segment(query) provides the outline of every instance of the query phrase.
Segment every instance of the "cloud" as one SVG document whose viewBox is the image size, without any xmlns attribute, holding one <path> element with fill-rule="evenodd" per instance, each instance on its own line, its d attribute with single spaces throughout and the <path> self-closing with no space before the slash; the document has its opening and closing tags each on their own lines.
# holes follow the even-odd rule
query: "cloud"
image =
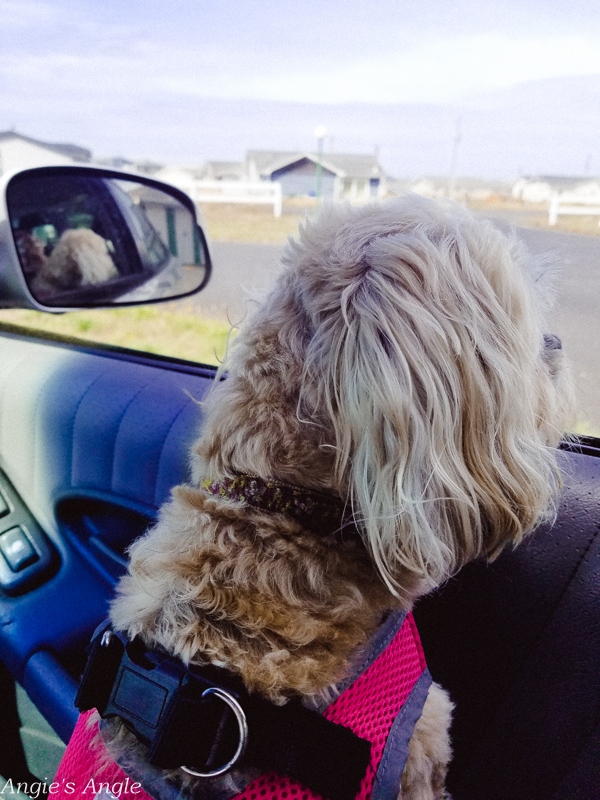
<svg viewBox="0 0 600 800">
<path fill-rule="evenodd" d="M 569 36 L 544 39 L 516 39 L 494 35 L 477 35 L 472 37 L 438 38 L 374 57 L 342 61 L 317 69 L 303 68 L 296 63 L 265 74 L 241 74 L 234 78 L 225 67 L 208 91 L 209 96 L 246 97 L 257 99 L 331 103 L 362 102 L 385 103 L 412 102 L 455 102 L 474 93 L 507 87 L 518 83 L 563 75 L 600 74 L 600 39 Z M 168 84 L 173 91 L 206 92 L 206 86 L 195 86 L 193 80 L 181 77 Z"/>
<path fill-rule="evenodd" d="M 57 19 L 58 11 L 55 7 L 44 2 L 37 2 L 34 0 L 1 0 L 0 5 L 0 12 L 2 20 L 2 27 L 5 34 L 9 31 L 21 29 L 29 29 L 44 25 L 51 24 Z"/>
<path fill-rule="evenodd" d="M 208 157 L 240 158 L 247 147 L 307 148 L 314 144 L 312 133 L 316 124 L 326 124 L 339 149 L 369 152 L 377 143 L 390 157 L 390 168 L 401 175 L 409 162 L 418 170 L 417 147 L 427 148 L 431 169 L 442 169 L 449 161 L 459 106 L 465 123 L 461 159 L 474 152 L 475 126 L 484 126 L 483 114 L 507 107 L 498 90 L 514 95 L 514 86 L 555 76 L 600 75 L 600 25 L 592 24 L 600 13 L 598 3 L 581 14 L 583 0 L 563 8 L 557 0 L 544 0 L 547 14 L 540 9 L 540 0 L 498 0 L 493 5 L 469 0 L 381 0 L 377 13 L 361 0 L 280 0 L 275 4 L 239 4 L 238 0 L 171 0 L 102 0 L 0 0 L 3 40 L 0 56 L 0 128 L 16 125 L 19 131 L 47 141 L 73 141 L 104 155 L 116 153 L 198 163 Z M 489 116 L 488 125 L 508 128 L 517 113 L 549 135 L 554 117 L 564 117 L 565 90 L 559 102 L 541 85 L 507 115 Z M 578 121 L 564 135 L 597 130 L 596 118 L 584 123 L 582 108 L 569 114 Z M 489 133 L 480 136 L 482 158 L 470 157 L 473 170 L 488 162 Z M 543 103 L 552 105 L 542 122 L 527 115 Z M 589 110 L 594 104 L 586 93 L 577 95 Z M 588 140 L 577 145 L 587 153 L 594 149 Z M 520 136 L 512 137 L 509 150 L 520 147 Z M 562 140 L 557 136 L 550 149 L 557 152 Z M 404 104 L 421 104 L 419 115 Z M 283 105 L 303 103 L 292 112 Z M 530 153 L 542 152 L 537 140 Z"/>
<path fill-rule="evenodd" d="M 166 6 L 155 0 L 130 0 L 125 4 L 107 0 L 100 4 L 85 0 L 0 0 L 0 15 L 3 27 L 3 53 L 0 57 L 0 80 L 18 80 L 20 92 L 26 82 L 28 95 L 54 93 L 63 98 L 68 94 L 88 99 L 150 94 L 154 92 L 210 97 L 325 103 L 455 102 L 475 93 L 554 76 L 600 74 L 600 36 L 595 25 L 583 30 L 576 13 L 570 26 L 562 26 L 545 15 L 534 25 L 525 26 L 523 5 L 501 0 L 491 9 L 479 5 L 470 18 L 468 0 L 450 8 L 440 0 L 422 0 L 403 3 L 401 14 L 397 2 L 382 0 L 382 13 L 376 14 L 353 1 L 296 4 L 281 0 L 271 13 L 260 12 L 260 6 L 238 7 L 229 0 L 211 0 L 195 5 L 175 0 Z M 527 15 L 537 14 L 534 3 L 527 3 Z"/>
</svg>

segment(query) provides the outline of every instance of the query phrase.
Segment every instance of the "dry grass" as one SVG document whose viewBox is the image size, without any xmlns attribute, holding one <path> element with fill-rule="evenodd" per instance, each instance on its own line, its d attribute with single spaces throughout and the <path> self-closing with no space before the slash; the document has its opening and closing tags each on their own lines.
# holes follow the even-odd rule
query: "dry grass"
<svg viewBox="0 0 600 800">
<path fill-rule="evenodd" d="M 549 226 L 547 220 L 547 213 L 538 217 L 533 217 L 528 227 L 543 228 L 552 231 L 590 236 L 600 236 L 600 228 L 598 216 L 559 216 L 555 226 Z"/>
<path fill-rule="evenodd" d="M 470 201 L 466 204 L 474 210 L 492 215 L 497 212 L 501 216 L 507 216 L 521 227 L 541 229 L 556 232 L 590 236 L 600 236 L 599 216 L 560 215 L 554 227 L 548 224 L 548 203 L 531 204 L 498 195 L 493 195 L 487 199 L 480 201 Z"/>
<path fill-rule="evenodd" d="M 206 229 L 210 240 L 216 241 L 268 244 L 281 244 L 297 232 L 298 224 L 315 204 L 313 200 L 306 203 L 285 202 L 281 217 L 275 218 L 271 206 L 238 204 L 202 204 L 201 208 L 206 224 Z"/>
<path fill-rule="evenodd" d="M 209 238 L 213 241 L 272 244 L 283 244 L 289 236 L 297 232 L 298 224 L 317 207 L 315 199 L 298 199 L 284 201 L 283 213 L 280 218 L 275 218 L 270 206 L 235 204 L 202 204 L 201 208 Z M 520 226 L 581 235 L 600 236 L 599 218 L 592 216 L 560 216 L 555 226 L 548 226 L 548 204 L 527 204 L 509 197 L 495 194 L 484 200 L 468 200 L 467 205 L 474 210 L 492 215 L 505 216 Z"/>
<path fill-rule="evenodd" d="M 283 244 L 289 236 L 295 234 L 299 223 L 316 209 L 316 200 L 298 198 L 284 201 L 283 213 L 280 218 L 275 218 L 269 206 L 234 204 L 203 204 L 201 209 L 204 216 L 209 237 L 214 241 Z M 528 204 L 496 193 L 483 200 L 468 200 L 466 204 L 474 210 L 493 215 L 506 216 L 516 222 L 519 226 L 580 235 L 600 236 L 599 216 L 560 215 L 555 226 L 548 226 L 548 207 L 546 203 Z"/>
<path fill-rule="evenodd" d="M 472 197 L 467 198 L 466 203 L 469 207 L 475 210 L 497 210 L 520 211 L 533 208 L 537 210 L 543 208 L 547 208 L 545 204 L 539 205 L 525 205 L 523 201 L 501 194 L 493 193 L 482 199 L 475 199 Z"/>
<path fill-rule="evenodd" d="M 117 309 L 98 309 L 57 315 L 29 310 L 0 310 L 0 321 L 100 344 L 109 344 L 156 354 L 164 355 L 207 364 L 218 364 L 225 352 L 230 326 L 226 321 L 196 315 L 190 311 L 175 310 L 174 304 L 140 306 Z"/>
</svg>

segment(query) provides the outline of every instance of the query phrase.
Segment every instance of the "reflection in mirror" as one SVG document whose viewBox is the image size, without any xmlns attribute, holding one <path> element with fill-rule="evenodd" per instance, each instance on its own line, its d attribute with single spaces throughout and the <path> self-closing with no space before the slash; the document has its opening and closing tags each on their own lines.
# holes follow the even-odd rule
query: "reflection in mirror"
<svg viewBox="0 0 600 800">
<path fill-rule="evenodd" d="M 31 170 L 13 177 L 7 188 L 7 202 L 13 235 L 24 276 L 31 294 L 43 305 L 63 308 L 147 302 L 177 297 L 196 291 L 206 283 L 210 272 L 210 262 L 203 233 L 197 226 L 193 212 L 182 200 L 178 192 L 142 179 L 138 181 L 85 170 L 66 170 Z"/>
</svg>

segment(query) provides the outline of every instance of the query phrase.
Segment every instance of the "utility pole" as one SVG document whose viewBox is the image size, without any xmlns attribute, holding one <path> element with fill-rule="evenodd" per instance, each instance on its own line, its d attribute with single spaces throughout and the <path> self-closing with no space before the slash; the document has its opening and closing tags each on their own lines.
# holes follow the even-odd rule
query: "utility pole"
<svg viewBox="0 0 600 800">
<path fill-rule="evenodd" d="M 324 139 L 327 132 L 325 126 L 320 125 L 315 128 L 314 134 L 317 140 L 317 156 L 316 179 L 316 194 L 317 202 L 320 203 L 322 196 L 322 163 Z"/>
<path fill-rule="evenodd" d="M 448 187 L 448 198 L 452 200 L 455 190 L 455 185 L 457 172 L 458 156 L 460 143 L 462 139 L 462 131 L 461 133 L 462 120 L 460 116 L 456 119 L 456 131 L 453 146 L 449 180 Z"/>
</svg>

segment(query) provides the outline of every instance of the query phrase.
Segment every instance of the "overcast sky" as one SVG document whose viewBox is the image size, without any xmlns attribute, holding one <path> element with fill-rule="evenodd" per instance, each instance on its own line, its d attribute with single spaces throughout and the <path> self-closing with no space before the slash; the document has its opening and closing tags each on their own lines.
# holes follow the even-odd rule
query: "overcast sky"
<svg viewBox="0 0 600 800">
<path fill-rule="evenodd" d="M 549 127 L 561 124 L 561 104 L 573 96 L 573 85 L 584 99 L 593 83 L 582 83 L 578 76 L 600 76 L 600 3 L 596 0 L 495 0 L 271 0 L 0 0 L 0 130 L 9 128 L 46 141 L 71 142 L 92 149 L 95 155 L 123 155 L 194 164 L 212 158 L 242 158 L 248 147 L 303 149 L 314 147 L 314 124 L 327 124 L 331 149 L 369 152 L 375 145 L 397 174 L 427 167 L 426 145 L 445 151 L 431 154 L 431 171 L 444 170 L 459 124 L 466 171 L 483 170 L 481 132 L 491 125 L 490 109 L 495 106 L 494 128 L 517 107 L 530 121 L 518 136 L 532 135 L 537 103 L 542 125 L 554 139 L 544 140 L 541 132 L 505 165 L 505 171 L 572 171 L 600 160 L 595 131 L 582 129 L 599 121 L 599 96 L 591 97 L 595 112 L 582 108 L 581 141 L 562 156 L 556 151 L 565 134 Z M 499 135 L 489 172 L 500 172 L 508 154 L 495 153 L 503 139 Z M 428 141 L 427 125 L 439 128 L 439 141 Z"/>
</svg>

